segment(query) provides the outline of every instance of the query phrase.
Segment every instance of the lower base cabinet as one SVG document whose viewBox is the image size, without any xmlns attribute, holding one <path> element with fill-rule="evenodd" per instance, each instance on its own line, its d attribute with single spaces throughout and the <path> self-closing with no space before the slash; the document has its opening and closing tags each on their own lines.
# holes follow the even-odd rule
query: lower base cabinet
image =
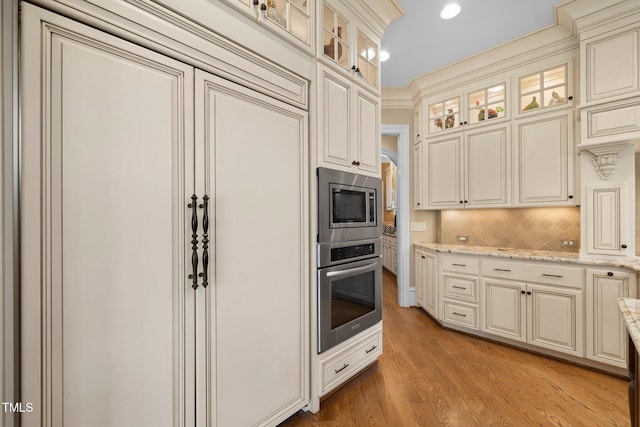
<svg viewBox="0 0 640 427">
<path fill-rule="evenodd" d="M 417 304 L 433 315 L 437 306 L 437 320 L 444 326 L 532 349 L 618 374 L 623 374 L 629 363 L 628 335 L 618 303 L 618 298 L 638 298 L 638 281 L 636 272 L 619 267 L 595 266 L 591 260 L 587 264 L 547 261 L 507 259 L 501 256 L 462 254 L 416 245 L 414 253 L 414 271 Z"/>
<path fill-rule="evenodd" d="M 582 291 L 509 281 L 482 279 L 483 311 L 482 331 L 489 333 L 582 357 Z"/>
<path fill-rule="evenodd" d="M 338 387 L 372 363 L 382 354 L 382 323 L 379 324 L 360 334 L 356 337 L 333 349 L 328 350 L 319 356 L 319 365 L 318 374 L 320 377 L 318 383 L 320 388 L 319 393 L 320 398 Z"/>
<path fill-rule="evenodd" d="M 438 316 L 438 284 L 437 255 L 425 251 L 416 249 L 414 257 L 414 277 L 416 292 L 416 301 L 417 305 L 425 309 L 425 311 L 435 318 Z"/>
<path fill-rule="evenodd" d="M 587 326 L 586 353 L 586 358 L 627 369 L 627 358 L 628 354 L 627 343 L 627 331 L 624 323 L 624 319 L 617 302 L 620 297 L 637 298 L 636 274 L 612 269 L 586 269 L 587 282 L 586 293 L 586 322 Z"/>
</svg>

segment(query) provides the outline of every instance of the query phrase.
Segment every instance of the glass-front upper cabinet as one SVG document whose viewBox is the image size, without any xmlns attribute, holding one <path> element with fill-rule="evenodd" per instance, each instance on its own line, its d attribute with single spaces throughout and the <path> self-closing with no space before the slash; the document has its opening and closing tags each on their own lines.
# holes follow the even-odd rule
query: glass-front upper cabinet
<svg viewBox="0 0 640 427">
<path fill-rule="evenodd" d="M 372 40 L 365 35 L 360 31 L 358 31 L 357 40 L 357 50 L 358 54 L 357 61 L 357 65 L 355 71 L 358 76 L 374 87 L 378 88 L 378 74 L 379 52 L 379 46 Z"/>
<path fill-rule="evenodd" d="M 474 124 L 489 120 L 506 117 L 507 113 L 506 108 L 506 82 L 502 83 L 468 93 L 467 98 L 467 124 Z"/>
<path fill-rule="evenodd" d="M 427 117 L 428 121 L 427 132 L 432 135 L 460 129 L 489 122 L 495 120 L 508 118 L 507 87 L 509 83 L 506 80 L 482 87 L 467 86 L 464 91 L 458 95 L 454 93 L 450 96 L 432 103 L 428 103 Z"/>
<path fill-rule="evenodd" d="M 454 129 L 463 125 L 463 124 L 460 118 L 460 98 L 459 96 L 453 97 L 440 102 L 433 103 L 428 105 L 428 128 L 430 134 L 438 133 L 450 129 Z"/>
<path fill-rule="evenodd" d="M 324 1 L 322 8 L 322 17 L 321 44 L 319 48 L 318 57 L 333 64 L 337 64 L 355 80 L 362 82 L 375 89 L 379 89 L 379 43 L 372 34 L 367 31 L 368 27 L 355 15 L 338 2 Z"/>
<path fill-rule="evenodd" d="M 568 93 L 568 68 L 566 63 L 562 65 L 543 70 L 535 73 L 529 74 L 519 78 L 519 112 L 525 112 L 543 109 L 560 105 L 565 104 L 573 98 Z"/>
<path fill-rule="evenodd" d="M 350 48 L 348 38 L 349 28 L 349 24 L 345 17 L 325 3 L 323 6 L 322 33 L 322 55 L 326 58 L 340 65 L 345 69 L 350 69 L 351 67 L 349 59 L 350 55 Z"/>
<path fill-rule="evenodd" d="M 308 50 L 311 48 L 313 41 L 311 36 L 313 20 L 312 13 L 314 9 L 314 0 L 221 0 L 244 13 L 254 18 L 258 21 L 278 34 L 282 35 L 296 44 L 304 46 Z"/>
</svg>

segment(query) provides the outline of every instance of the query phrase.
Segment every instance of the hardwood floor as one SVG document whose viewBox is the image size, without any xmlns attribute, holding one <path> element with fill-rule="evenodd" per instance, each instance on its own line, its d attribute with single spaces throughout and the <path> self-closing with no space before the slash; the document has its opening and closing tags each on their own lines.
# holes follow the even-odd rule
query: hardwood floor
<svg viewBox="0 0 640 427">
<path fill-rule="evenodd" d="M 400 308 L 397 304 L 397 288 L 394 277 L 385 271 L 383 289 L 383 353 L 378 362 L 358 377 L 322 401 L 320 411 L 316 414 L 299 411 L 281 426 L 329 426 L 333 427 L 372 426 L 629 426 L 627 380 L 445 329 L 441 327 L 420 308 Z"/>
</svg>

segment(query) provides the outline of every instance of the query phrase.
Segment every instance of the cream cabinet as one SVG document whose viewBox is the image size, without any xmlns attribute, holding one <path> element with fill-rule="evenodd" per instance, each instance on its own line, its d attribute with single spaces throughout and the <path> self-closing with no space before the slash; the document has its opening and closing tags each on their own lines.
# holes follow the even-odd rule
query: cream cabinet
<svg viewBox="0 0 640 427">
<path fill-rule="evenodd" d="M 397 238 L 392 236 L 384 235 L 382 237 L 382 259 L 383 267 L 392 273 L 397 275 Z"/>
<path fill-rule="evenodd" d="M 627 347 L 628 337 L 622 314 L 618 305 L 618 298 L 637 298 L 637 285 L 636 274 L 621 271 L 614 269 L 597 269 L 591 268 L 586 270 L 586 357 L 590 359 L 626 369 L 628 352 Z"/>
<path fill-rule="evenodd" d="M 590 185 L 585 187 L 585 203 L 583 208 L 586 212 L 586 243 L 584 253 L 590 256 L 620 257 L 635 258 L 635 240 L 629 233 L 629 222 L 633 219 L 629 219 L 627 185 L 619 183 L 610 183 L 608 184 Z"/>
<path fill-rule="evenodd" d="M 414 108 L 413 130 L 414 132 L 414 143 L 418 143 L 423 139 L 422 128 L 422 109 L 419 104 L 418 106 Z"/>
<path fill-rule="evenodd" d="M 566 108 L 573 104 L 572 87 L 569 83 L 572 72 L 571 61 L 563 64 L 554 65 L 532 72 L 527 72 L 518 77 L 518 115 L 521 116 L 531 115 L 539 111 L 549 111 L 553 109 Z"/>
<path fill-rule="evenodd" d="M 448 324 L 459 326 L 468 329 L 477 330 L 479 326 L 480 315 L 479 296 L 479 276 L 480 262 L 478 257 L 471 256 L 446 254 L 440 257 L 439 289 L 439 319 Z"/>
<path fill-rule="evenodd" d="M 483 306 L 481 331 L 576 356 L 583 356 L 583 273 L 582 268 L 547 264 L 507 261 L 496 259 L 483 259 L 481 289 Z"/>
<path fill-rule="evenodd" d="M 564 111 L 538 115 L 515 121 L 513 130 L 515 143 L 514 178 L 515 198 L 514 205 L 519 206 L 540 206 L 573 205 L 577 202 L 574 192 L 574 180 L 575 146 L 573 134 L 574 116 L 572 110 Z"/>
<path fill-rule="evenodd" d="M 509 206 L 510 200 L 510 153 L 509 128 L 502 125 L 465 132 L 461 134 L 426 141 L 425 165 L 426 171 L 426 196 L 428 207 L 433 209 L 491 207 Z"/>
<path fill-rule="evenodd" d="M 22 7 L 23 84 L 22 119 L 21 221 L 22 225 L 21 309 L 24 314 L 21 338 L 22 352 L 21 395 L 35 410 L 22 420 L 22 426 L 61 425 L 184 426 L 207 425 L 277 425 L 309 402 L 309 317 L 308 132 L 307 112 L 114 36 L 25 3 Z M 246 242 L 255 239 L 272 242 L 271 250 L 252 260 L 252 269 L 247 269 Z M 273 181 L 289 196 L 285 199 L 264 197 L 272 192 Z M 257 222 L 255 212 L 263 212 Z"/>
<path fill-rule="evenodd" d="M 551 286 L 525 283 L 514 281 L 490 279 L 482 279 L 483 310 L 482 331 L 577 356 L 582 356 L 582 291 Z"/>
<path fill-rule="evenodd" d="M 363 90 L 353 83 L 325 66 L 318 64 L 318 94 L 317 99 L 319 107 L 317 112 L 319 137 L 318 150 L 318 163 L 327 167 L 380 177 L 380 99 L 368 92 Z"/>
<path fill-rule="evenodd" d="M 425 142 L 420 141 L 414 145 L 413 158 L 413 169 L 412 173 L 413 179 L 412 185 L 413 193 L 413 205 L 415 210 L 426 209 L 426 204 L 423 193 L 425 170 L 423 159 L 423 155 Z"/>
<path fill-rule="evenodd" d="M 438 279 L 437 256 L 427 251 L 416 248 L 414 259 L 414 280 L 416 292 L 416 304 L 421 307 L 434 318 L 438 318 Z"/>
<path fill-rule="evenodd" d="M 640 30 L 637 23 L 620 27 L 619 22 L 614 26 L 609 26 L 612 30 L 593 36 L 588 35 L 581 40 L 580 46 L 581 54 L 581 80 L 583 84 L 581 90 L 581 97 L 584 105 L 609 101 L 640 95 Z"/>
<path fill-rule="evenodd" d="M 322 23 L 319 34 L 318 58 L 342 73 L 348 75 L 356 82 L 378 92 L 380 87 L 380 66 L 379 53 L 380 39 L 351 9 L 347 9 L 344 3 L 337 0 L 324 0 L 322 4 Z"/>
<path fill-rule="evenodd" d="M 492 82 L 484 86 L 480 84 L 472 86 L 467 86 L 463 92 L 452 92 L 434 100 L 428 100 L 423 103 L 426 108 L 426 117 L 425 130 L 429 135 L 434 136 L 444 133 L 468 128 L 475 125 L 492 123 L 508 117 L 507 80 L 503 81 Z"/>
<path fill-rule="evenodd" d="M 234 8 L 271 31 L 307 51 L 311 52 L 314 44 L 315 0 L 218 0 Z"/>
</svg>

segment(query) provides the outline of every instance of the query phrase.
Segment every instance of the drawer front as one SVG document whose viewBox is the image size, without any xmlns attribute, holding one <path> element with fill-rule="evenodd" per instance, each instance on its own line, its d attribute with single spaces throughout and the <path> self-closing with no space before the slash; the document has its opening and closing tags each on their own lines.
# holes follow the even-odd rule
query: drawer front
<svg viewBox="0 0 640 427">
<path fill-rule="evenodd" d="M 446 297 L 462 299 L 468 300 L 474 302 L 478 302 L 478 282 L 477 278 L 452 275 L 444 273 L 443 276 L 443 296 Z"/>
<path fill-rule="evenodd" d="M 492 259 L 485 259 L 482 264 L 482 275 L 487 276 L 503 278 L 527 282 L 542 283 L 582 289 L 584 281 L 582 268 L 562 265 L 554 265 L 496 260 Z"/>
<path fill-rule="evenodd" d="M 630 133 L 628 132 L 636 133 L 640 131 L 640 104 L 634 102 L 633 104 L 619 105 L 587 112 L 587 136 L 589 139 L 607 136 Z"/>
<path fill-rule="evenodd" d="M 381 331 L 379 331 L 364 341 L 344 350 L 322 364 L 322 393 L 327 392 L 341 384 L 345 380 L 365 366 L 372 362 L 382 354 L 382 338 Z"/>
<path fill-rule="evenodd" d="M 478 274 L 480 270 L 479 264 L 479 259 L 475 257 L 466 256 L 448 255 L 442 255 L 442 267 L 443 271 L 459 272 L 471 274 Z"/>
<path fill-rule="evenodd" d="M 474 305 L 468 305 L 444 299 L 443 304 L 444 302 L 444 321 L 473 329 L 478 329 L 478 307 Z"/>
</svg>

